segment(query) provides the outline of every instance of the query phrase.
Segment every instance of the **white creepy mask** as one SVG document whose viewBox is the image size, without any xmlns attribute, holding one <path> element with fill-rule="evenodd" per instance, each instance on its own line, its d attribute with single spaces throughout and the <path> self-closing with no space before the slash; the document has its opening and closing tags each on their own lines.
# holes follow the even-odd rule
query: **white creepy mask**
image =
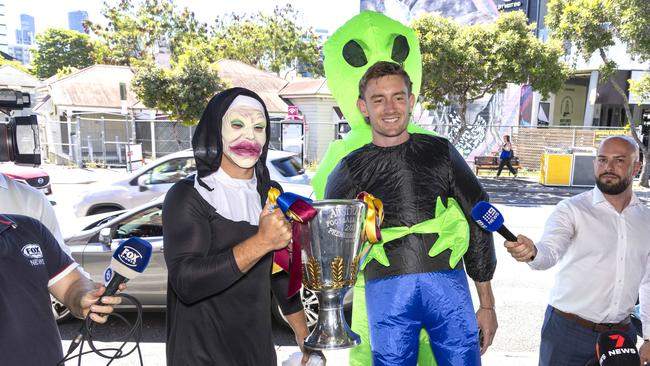
<svg viewBox="0 0 650 366">
<path fill-rule="evenodd" d="M 249 96 L 239 95 L 233 101 L 224 115 L 222 122 L 222 142 L 224 154 L 226 155 L 238 166 L 245 169 L 252 168 L 258 160 L 266 140 L 266 134 L 267 122 L 262 104 L 257 100 Z"/>
</svg>

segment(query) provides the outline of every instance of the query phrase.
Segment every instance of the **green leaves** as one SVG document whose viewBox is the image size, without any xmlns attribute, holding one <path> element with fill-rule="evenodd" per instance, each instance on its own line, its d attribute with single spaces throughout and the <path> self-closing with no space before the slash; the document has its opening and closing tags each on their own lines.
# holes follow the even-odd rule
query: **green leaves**
<svg viewBox="0 0 650 366">
<path fill-rule="evenodd" d="M 185 53 L 179 56 L 177 61 L 173 62 L 171 70 L 159 67 L 151 60 L 135 63 L 135 75 L 131 85 L 140 100 L 148 107 L 168 112 L 171 118 L 179 121 L 186 125 L 193 125 L 198 121 L 207 102 L 214 94 L 226 88 L 226 84 L 219 79 L 216 67 L 212 65 L 202 52 L 193 48 L 188 48 Z"/>
<path fill-rule="evenodd" d="M 558 42 L 543 43 L 533 35 L 533 26 L 528 25 L 525 15 L 520 12 L 509 12 L 501 15 L 495 23 L 470 26 L 459 25 L 452 20 L 434 15 L 426 15 L 414 21 L 413 26 L 419 39 L 423 60 L 423 81 L 422 94 L 425 101 L 430 105 L 441 102 L 450 105 L 463 106 L 472 101 L 506 88 L 507 83 L 528 84 L 544 95 L 559 89 L 570 73 L 568 66 L 559 61 L 562 54 L 562 48 Z"/>
<path fill-rule="evenodd" d="M 95 64 L 101 52 L 102 48 L 100 44 L 90 39 L 88 35 L 74 31 L 54 28 L 50 28 L 44 32 L 36 35 L 36 49 L 33 53 L 33 58 L 32 63 L 34 67 L 34 74 L 39 78 L 44 79 L 56 74 L 61 69 L 67 67 L 84 68 Z"/>
<path fill-rule="evenodd" d="M 212 35 L 210 42 L 216 52 L 215 58 L 226 58 L 238 60 L 275 73 L 281 76 L 281 72 L 287 73 L 298 68 L 318 75 L 323 75 L 322 64 L 320 60 L 320 50 L 317 37 L 311 28 L 299 26 L 299 14 L 289 3 L 283 7 L 275 7 L 273 14 L 269 15 L 260 12 L 252 16 L 232 14 L 217 19 L 211 29 Z"/>
</svg>

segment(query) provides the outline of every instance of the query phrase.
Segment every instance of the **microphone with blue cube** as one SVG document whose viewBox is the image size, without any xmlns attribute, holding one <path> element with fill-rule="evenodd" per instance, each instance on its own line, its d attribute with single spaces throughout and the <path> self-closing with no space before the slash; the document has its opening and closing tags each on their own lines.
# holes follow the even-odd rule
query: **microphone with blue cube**
<svg viewBox="0 0 650 366">
<path fill-rule="evenodd" d="M 473 208 L 471 212 L 471 216 L 480 227 L 489 232 L 497 232 L 508 241 L 513 242 L 517 242 L 517 238 L 504 224 L 504 220 L 503 216 L 497 208 L 488 202 L 484 201 L 479 201 Z M 533 260 L 534 256 L 529 259 Z"/>
<path fill-rule="evenodd" d="M 485 230 L 491 232 L 497 232 L 503 236 L 508 241 L 517 242 L 517 237 L 505 227 L 503 215 L 491 204 L 485 201 L 479 201 L 473 208 L 471 212 L 471 216 L 477 223 L 480 226 Z"/>
<path fill-rule="evenodd" d="M 147 241 L 137 237 L 132 237 L 122 242 L 115 251 L 112 256 L 110 265 L 106 270 L 104 274 L 104 278 L 106 286 L 106 290 L 105 295 L 109 296 L 116 293 L 121 283 L 125 283 L 141 274 L 147 267 L 151 257 L 153 249 L 151 244 Z"/>
<path fill-rule="evenodd" d="M 153 250 L 151 243 L 138 237 L 133 237 L 126 240 L 122 241 L 111 257 L 110 265 L 104 273 L 104 278 L 106 289 L 103 296 L 112 296 L 118 291 L 120 284 L 125 283 L 135 278 L 145 270 L 149 263 Z M 90 321 L 88 324 L 83 323 L 76 337 L 72 339 L 66 357 L 72 353 L 81 343 L 89 331 L 92 330 L 94 323 Z M 96 303 L 101 304 L 101 299 Z"/>
</svg>

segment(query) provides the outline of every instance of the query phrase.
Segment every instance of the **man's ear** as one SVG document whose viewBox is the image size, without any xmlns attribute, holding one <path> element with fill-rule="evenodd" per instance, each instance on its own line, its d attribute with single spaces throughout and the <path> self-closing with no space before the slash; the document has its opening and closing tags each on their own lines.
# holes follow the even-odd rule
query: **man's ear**
<svg viewBox="0 0 650 366">
<path fill-rule="evenodd" d="M 414 94 L 410 93 L 409 95 L 409 99 L 410 111 L 412 111 L 415 103 L 416 99 Z"/>
<path fill-rule="evenodd" d="M 642 164 L 641 162 L 637 160 L 634 164 L 633 171 L 633 176 L 634 178 L 637 174 L 638 175 L 642 168 Z"/>
<path fill-rule="evenodd" d="M 358 108 L 365 117 L 369 117 L 369 116 L 365 100 L 361 99 L 363 98 L 358 98 L 357 101 L 357 106 Z"/>
</svg>

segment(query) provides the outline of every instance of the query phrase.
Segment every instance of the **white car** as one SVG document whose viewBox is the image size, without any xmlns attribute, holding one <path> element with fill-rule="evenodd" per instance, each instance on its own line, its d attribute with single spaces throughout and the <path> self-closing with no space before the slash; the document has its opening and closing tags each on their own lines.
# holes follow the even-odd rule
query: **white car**
<svg viewBox="0 0 650 366">
<path fill-rule="evenodd" d="M 174 183 L 196 172 L 196 166 L 192 150 L 188 149 L 162 157 L 141 168 L 124 178 L 106 183 L 96 183 L 90 186 L 89 190 L 81 194 L 74 204 L 74 211 L 78 217 L 131 208 L 147 203 L 167 192 Z M 267 164 L 271 179 L 280 183 L 284 190 L 308 197 L 312 196 L 313 190 L 309 184 L 309 178 L 305 173 L 300 161 L 295 153 L 275 150 L 268 150 Z"/>
</svg>

